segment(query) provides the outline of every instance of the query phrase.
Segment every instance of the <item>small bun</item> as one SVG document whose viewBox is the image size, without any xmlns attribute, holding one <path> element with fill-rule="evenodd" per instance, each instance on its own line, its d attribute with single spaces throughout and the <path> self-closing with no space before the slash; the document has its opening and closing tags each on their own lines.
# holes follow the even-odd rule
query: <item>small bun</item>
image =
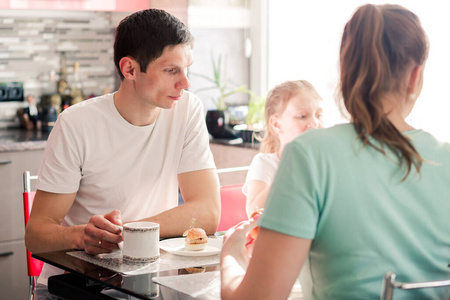
<svg viewBox="0 0 450 300">
<path fill-rule="evenodd" d="M 206 247 L 207 243 L 199 244 L 194 244 L 188 243 L 186 240 L 185 245 L 185 250 L 190 251 L 197 251 L 204 250 Z"/>
<path fill-rule="evenodd" d="M 206 232 L 201 228 L 191 228 L 184 232 L 187 234 L 182 236 L 186 236 L 186 240 L 193 240 L 205 237 L 207 237 Z"/>
<path fill-rule="evenodd" d="M 205 231 L 201 228 L 191 228 L 185 231 L 185 233 L 186 238 L 185 239 L 185 250 L 192 251 L 197 251 L 205 249 L 206 246 L 208 242 L 208 238 Z"/>
</svg>

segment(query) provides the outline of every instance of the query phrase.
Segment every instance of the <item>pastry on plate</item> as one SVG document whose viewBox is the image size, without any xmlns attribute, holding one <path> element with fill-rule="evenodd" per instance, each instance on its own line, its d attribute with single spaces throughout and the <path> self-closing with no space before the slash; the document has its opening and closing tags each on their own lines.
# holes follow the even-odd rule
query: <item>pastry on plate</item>
<svg viewBox="0 0 450 300">
<path fill-rule="evenodd" d="M 187 230 L 186 230 L 183 236 L 186 236 L 185 241 L 185 250 L 190 251 L 197 251 L 202 250 L 206 248 L 208 242 L 208 238 L 205 232 L 202 228 L 191 228 Z"/>
</svg>

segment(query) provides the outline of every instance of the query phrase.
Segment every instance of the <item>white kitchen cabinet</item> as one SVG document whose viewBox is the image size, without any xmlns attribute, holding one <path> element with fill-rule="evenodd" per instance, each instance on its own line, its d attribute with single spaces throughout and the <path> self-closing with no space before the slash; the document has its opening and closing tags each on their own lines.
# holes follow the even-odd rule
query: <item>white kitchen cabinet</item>
<svg viewBox="0 0 450 300">
<path fill-rule="evenodd" d="M 0 153 L 0 213 L 0 219 L 5 226 L 0 226 L 0 242 L 10 240 L 22 239 L 24 235 L 24 223 L 22 198 L 23 188 L 23 179 L 22 181 L 23 172 L 27 170 L 31 172 L 32 175 L 36 175 L 39 169 L 43 155 L 43 150 L 32 150 L 28 151 L 6 152 Z M 32 181 L 32 187 L 35 185 Z"/>
<path fill-rule="evenodd" d="M 28 281 L 25 246 L 23 240 L 16 240 L 18 241 L 0 242 L 0 299 L 17 300 L 27 299 L 29 290 L 28 285 Z"/>
<path fill-rule="evenodd" d="M 22 199 L 23 187 L 23 182 L 22 177 L 24 171 L 29 170 L 32 175 L 37 174 L 42 160 L 44 149 L 40 150 L 34 150 L 10 152 L 0 152 L 0 219 L 2 222 L 0 229 L 0 299 L 26 299 L 28 292 L 28 283 L 25 246 L 23 240 L 25 231 L 24 226 L 23 203 Z M 35 186 L 32 181 L 32 189 Z"/>
</svg>

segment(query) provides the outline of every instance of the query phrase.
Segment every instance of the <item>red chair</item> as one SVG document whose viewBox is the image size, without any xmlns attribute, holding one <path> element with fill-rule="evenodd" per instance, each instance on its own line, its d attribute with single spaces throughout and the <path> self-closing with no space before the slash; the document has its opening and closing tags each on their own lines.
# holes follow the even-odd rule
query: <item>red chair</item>
<svg viewBox="0 0 450 300">
<path fill-rule="evenodd" d="M 24 186 L 23 199 L 24 213 L 25 227 L 27 225 L 33 202 L 35 194 L 35 191 L 30 191 L 30 181 L 39 178 L 36 176 L 31 176 L 29 171 L 25 171 L 23 174 L 23 182 Z M 43 266 L 43 262 L 35 259 L 31 257 L 31 253 L 26 249 L 27 261 L 27 265 L 29 280 L 29 298 L 30 300 L 34 299 L 34 291 L 36 284 L 36 279 L 40 274 Z"/>
<path fill-rule="evenodd" d="M 246 197 L 242 191 L 243 184 L 237 184 L 233 185 L 223 186 L 220 188 L 221 206 L 221 216 L 219 224 L 217 231 L 225 231 L 240 222 L 248 219 L 246 212 Z"/>
</svg>

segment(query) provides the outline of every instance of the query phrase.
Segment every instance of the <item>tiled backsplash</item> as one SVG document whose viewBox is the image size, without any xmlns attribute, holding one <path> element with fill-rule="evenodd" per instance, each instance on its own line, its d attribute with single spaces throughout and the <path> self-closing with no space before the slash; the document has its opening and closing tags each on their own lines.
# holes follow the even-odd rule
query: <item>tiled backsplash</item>
<svg viewBox="0 0 450 300">
<path fill-rule="evenodd" d="M 60 70 L 60 56 L 63 51 L 66 57 L 68 84 L 73 80 L 73 64 L 79 61 L 84 94 L 87 96 L 91 94 L 97 95 L 102 94 L 105 88 L 115 91 L 120 83 L 113 61 L 114 31 L 119 22 L 131 12 L 113 12 L 42 10 L 0 10 L 0 82 L 24 82 L 24 95 L 32 94 L 39 100 L 41 95 L 56 93 Z M 227 24 L 216 25 L 208 23 L 204 24 L 200 22 L 204 17 L 191 8 L 190 13 L 194 20 L 190 28 L 195 38 L 194 54 L 195 62 L 190 71 L 212 77 L 213 72 L 211 60 L 213 55 L 216 59 L 220 54 L 224 60 L 225 77 L 229 77 L 230 86 L 249 83 L 249 59 L 245 55 L 244 42 L 249 25 L 243 21 L 232 20 Z M 0 127 L 5 127 L 5 118 L 9 123 L 14 117 L 17 109 L 25 103 L 10 102 L 12 103 L 0 103 Z M 216 108 L 211 99 L 216 96 L 216 90 L 198 92 L 206 110 Z M 190 90 L 194 92 L 211 84 L 197 76 L 190 76 L 192 86 Z M 233 95 L 228 100 L 228 104 L 245 104 L 249 101 L 247 95 Z M 238 10 L 238 17 L 243 14 Z M 187 17 L 181 17 L 184 21 Z"/>
<path fill-rule="evenodd" d="M 23 10 L 0 10 L 0 82 L 23 82 L 25 95 L 32 94 L 38 97 L 43 94 L 56 92 L 56 83 L 59 78 L 60 70 L 60 56 L 63 51 L 66 55 L 67 67 L 67 75 L 69 83 L 73 80 L 73 63 L 80 62 L 80 71 L 85 95 L 93 94 L 97 95 L 102 93 L 105 88 L 114 89 L 115 81 L 115 70 L 113 62 L 113 52 L 114 30 L 124 13 L 113 12 L 43 11 L 34 11 L 30 14 Z"/>
<path fill-rule="evenodd" d="M 60 77 L 61 68 L 60 61 L 61 53 L 64 52 L 66 57 L 67 77 L 69 84 L 73 79 L 73 66 L 76 61 L 80 63 L 79 71 L 81 76 L 84 94 L 87 96 L 92 94 L 97 95 L 102 94 L 105 89 L 115 90 L 116 73 L 113 61 L 114 30 L 121 19 L 130 13 L 120 12 L 54 11 L 0 10 L 0 82 L 22 82 L 24 86 L 24 95 L 32 94 L 39 100 L 41 95 L 57 93 L 57 82 Z M 14 119 L 17 108 L 22 107 L 23 103 L 11 102 L 13 103 L 0 103 L 0 128 L 4 124 L 18 123 Z"/>
</svg>

